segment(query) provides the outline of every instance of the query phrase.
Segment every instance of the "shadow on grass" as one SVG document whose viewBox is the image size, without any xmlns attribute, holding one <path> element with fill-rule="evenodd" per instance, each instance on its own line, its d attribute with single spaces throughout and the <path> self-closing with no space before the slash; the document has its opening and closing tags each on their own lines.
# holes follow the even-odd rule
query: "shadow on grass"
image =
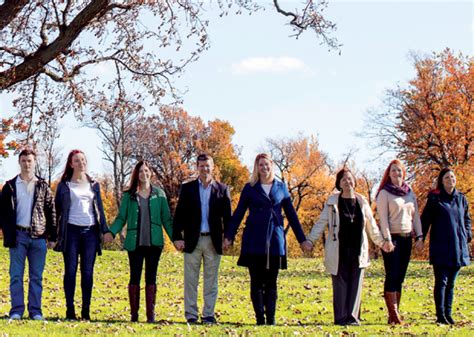
<svg viewBox="0 0 474 337">
<path fill-rule="evenodd" d="M 183 320 L 184 321 L 180 321 L 158 320 L 153 323 L 147 323 L 146 321 L 132 322 L 128 320 L 98 319 L 92 319 L 89 321 L 79 319 L 75 320 L 67 320 L 63 317 L 54 316 L 50 317 L 46 317 L 45 321 L 52 323 L 64 324 L 87 323 L 93 324 L 97 323 L 106 324 L 115 324 L 138 325 L 143 325 L 178 326 L 188 326 L 199 327 L 228 326 L 237 328 L 246 327 L 266 327 L 264 326 L 258 326 L 254 323 L 248 323 L 224 321 L 219 321 L 216 325 L 199 323 L 189 324 Z M 329 322 L 323 322 L 313 321 L 315 322 L 295 323 L 278 323 L 272 327 L 276 328 L 281 327 L 326 327 L 351 328 L 357 329 L 366 326 L 382 326 L 387 325 L 381 322 L 367 323 L 369 322 L 362 322 L 360 326 L 336 325 Z M 24 322 L 29 321 L 34 322 L 33 320 L 25 318 L 17 322 Z M 0 320 L 9 320 L 9 316 L 1 316 Z"/>
</svg>

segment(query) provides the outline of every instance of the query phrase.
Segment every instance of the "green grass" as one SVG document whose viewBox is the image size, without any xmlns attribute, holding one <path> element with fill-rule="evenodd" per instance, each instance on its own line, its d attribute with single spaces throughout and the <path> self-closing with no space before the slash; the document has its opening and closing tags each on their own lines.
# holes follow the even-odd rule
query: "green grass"
<svg viewBox="0 0 474 337">
<path fill-rule="evenodd" d="M 401 311 L 408 325 L 393 327 L 386 324 L 386 311 L 382 295 L 384 270 L 381 261 L 374 261 L 367 271 L 364 282 L 362 306 L 362 327 L 341 327 L 333 325 L 331 279 L 324 271 L 321 259 L 298 259 L 289 261 L 289 270 L 282 271 L 279 278 L 279 298 L 277 308 L 277 327 L 258 327 L 254 325 L 254 317 L 249 295 L 249 282 L 247 270 L 236 266 L 237 257 L 224 257 L 221 266 L 219 284 L 219 296 L 216 308 L 220 325 L 210 327 L 201 325 L 189 326 L 184 323 L 183 302 L 183 259 L 179 253 L 162 254 L 158 273 L 157 324 L 147 324 L 143 322 L 145 318 L 143 290 L 141 294 L 140 323 L 130 323 L 127 292 L 128 272 L 128 260 L 125 252 L 106 251 L 97 261 L 95 269 L 95 281 L 91 310 L 92 322 L 64 322 L 65 302 L 62 286 L 63 263 L 61 254 L 48 252 L 47 265 L 44 276 L 43 312 L 48 321 L 36 322 L 26 319 L 19 321 L 9 321 L 7 317 L 10 308 L 8 266 L 8 252 L 3 246 L 0 250 L 0 295 L 0 336 L 46 335 L 51 336 L 66 334 L 77 335 L 103 335 L 108 334 L 127 335 L 131 334 L 190 335 L 272 336 L 289 335 L 339 335 L 343 334 L 366 335 L 400 334 L 419 335 L 472 335 L 474 314 L 474 267 L 463 268 L 458 279 L 455 290 L 454 317 L 458 323 L 455 327 L 435 325 L 434 320 L 434 309 L 432 297 L 433 276 L 431 267 L 425 262 L 414 261 L 410 263 L 402 300 Z M 76 291 L 76 299 L 80 300 L 80 286 Z M 80 312 L 80 301 L 76 307 Z"/>
</svg>

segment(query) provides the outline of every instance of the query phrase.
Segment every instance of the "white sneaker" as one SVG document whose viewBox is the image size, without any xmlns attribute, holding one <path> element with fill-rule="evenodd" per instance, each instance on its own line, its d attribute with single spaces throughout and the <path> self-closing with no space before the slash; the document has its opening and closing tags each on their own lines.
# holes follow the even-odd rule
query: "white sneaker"
<svg viewBox="0 0 474 337">
<path fill-rule="evenodd" d="M 11 314 L 9 318 L 11 320 L 20 320 L 22 317 L 18 314 L 14 313 L 16 314 Z"/>
<path fill-rule="evenodd" d="M 44 320 L 44 318 L 41 314 L 37 314 L 32 317 L 33 320 L 42 321 Z"/>
</svg>

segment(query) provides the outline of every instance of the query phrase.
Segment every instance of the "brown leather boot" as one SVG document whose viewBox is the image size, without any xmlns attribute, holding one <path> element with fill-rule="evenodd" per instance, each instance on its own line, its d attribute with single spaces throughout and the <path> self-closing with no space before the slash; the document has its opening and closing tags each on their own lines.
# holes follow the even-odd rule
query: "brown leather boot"
<svg viewBox="0 0 474 337">
<path fill-rule="evenodd" d="M 397 308 L 399 315 L 401 321 L 403 321 L 403 317 L 400 310 L 400 304 L 401 296 L 401 292 L 396 292 L 397 304 Z"/>
<path fill-rule="evenodd" d="M 396 292 L 384 292 L 384 296 L 388 311 L 389 315 L 388 324 L 402 324 L 402 321 L 398 312 L 397 296 Z"/>
<path fill-rule="evenodd" d="M 153 285 L 146 285 L 146 308 L 147 322 L 152 324 L 155 320 L 155 311 L 156 291 L 156 286 L 155 284 Z"/>
<path fill-rule="evenodd" d="M 138 317 L 140 293 L 140 286 L 138 285 L 128 285 L 129 301 L 130 304 L 131 322 L 136 322 L 138 321 Z"/>
</svg>

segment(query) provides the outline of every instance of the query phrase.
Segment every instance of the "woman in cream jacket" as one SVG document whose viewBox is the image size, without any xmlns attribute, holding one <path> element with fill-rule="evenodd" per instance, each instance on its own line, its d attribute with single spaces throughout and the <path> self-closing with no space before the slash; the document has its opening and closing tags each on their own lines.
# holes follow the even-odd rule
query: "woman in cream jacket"
<svg viewBox="0 0 474 337">
<path fill-rule="evenodd" d="M 377 246 L 382 247 L 384 242 L 374 219 L 371 208 L 364 197 L 354 191 L 355 183 L 355 178 L 349 169 L 344 168 L 336 174 L 336 187 L 338 191 L 329 197 L 317 222 L 312 228 L 305 243 L 306 250 L 310 250 L 314 244 L 328 227 L 328 234 L 325 244 L 325 257 L 324 262 L 327 272 L 332 275 L 334 322 L 339 325 L 359 325 L 362 283 L 364 270 L 369 264 L 369 247 L 368 234 Z"/>
</svg>

